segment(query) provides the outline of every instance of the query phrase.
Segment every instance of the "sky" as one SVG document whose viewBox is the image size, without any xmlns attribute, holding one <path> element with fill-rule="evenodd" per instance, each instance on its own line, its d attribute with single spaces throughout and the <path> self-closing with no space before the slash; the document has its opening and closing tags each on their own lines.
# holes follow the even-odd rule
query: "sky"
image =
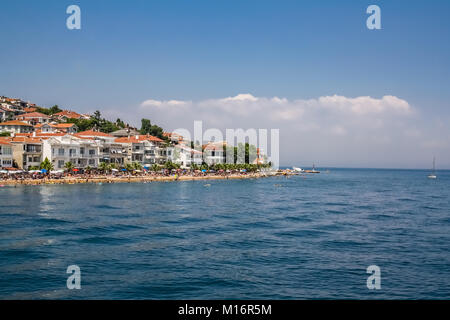
<svg viewBox="0 0 450 320">
<path fill-rule="evenodd" d="M 47 107 L 57 104 L 63 108 L 83 112 L 101 111 L 104 116 L 112 120 L 120 118 L 138 127 L 143 116 L 169 131 L 179 128 L 192 129 L 194 120 L 202 120 L 204 128 L 280 129 L 280 165 L 359 167 L 390 168 L 430 168 L 435 155 L 437 168 L 450 168 L 450 18 L 450 2 L 445 0 L 434 1 L 410 0 L 371 1 L 350 0 L 282 1 L 221 0 L 213 1 L 92 0 L 86 1 L 45 0 L 41 1 L 23 0 L 10 1 L 0 0 L 0 38 L 3 43 L 0 52 L 0 95 L 19 98 Z M 81 8 L 81 30 L 69 30 L 66 26 L 66 8 L 74 3 Z M 374 3 L 381 8 L 381 30 L 368 30 L 366 8 Z"/>
</svg>

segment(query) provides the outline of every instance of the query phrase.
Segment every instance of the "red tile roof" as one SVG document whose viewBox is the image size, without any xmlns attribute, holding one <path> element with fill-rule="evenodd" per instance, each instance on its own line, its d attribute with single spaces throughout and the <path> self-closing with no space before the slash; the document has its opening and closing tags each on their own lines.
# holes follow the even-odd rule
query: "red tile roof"
<svg viewBox="0 0 450 320">
<path fill-rule="evenodd" d="M 76 112 L 68 110 L 64 110 L 64 111 L 57 113 L 54 114 L 54 116 L 63 117 L 63 116 L 69 118 L 73 118 L 77 119 L 81 118 L 81 115 Z"/>
<path fill-rule="evenodd" d="M 112 135 L 105 133 L 91 130 L 87 130 L 87 131 L 80 132 L 75 134 L 77 136 L 92 136 L 109 137 L 113 137 Z"/>
<path fill-rule="evenodd" d="M 32 113 L 27 113 L 20 115 L 19 115 L 15 118 L 48 118 L 50 117 L 42 113 L 36 112 L 30 112 Z"/>
<path fill-rule="evenodd" d="M 137 143 L 145 141 L 162 142 L 163 142 L 163 140 L 157 137 L 156 137 L 149 135 L 140 135 L 136 136 L 124 137 L 122 137 L 115 139 L 115 142 L 120 143 Z"/>
<path fill-rule="evenodd" d="M 11 120 L 13 121 L 9 121 L 1 123 L 0 122 L 0 126 L 6 125 L 27 126 L 31 127 L 33 126 L 29 124 L 21 121 L 15 120 Z"/>
</svg>

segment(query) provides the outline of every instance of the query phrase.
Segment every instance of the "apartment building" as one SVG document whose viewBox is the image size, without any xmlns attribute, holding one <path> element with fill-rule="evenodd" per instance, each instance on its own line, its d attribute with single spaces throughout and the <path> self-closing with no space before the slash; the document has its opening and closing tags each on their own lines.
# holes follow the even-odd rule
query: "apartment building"
<svg viewBox="0 0 450 320">
<path fill-rule="evenodd" d="M 130 163 L 134 162 L 138 162 L 144 165 L 160 164 L 164 164 L 167 160 L 168 154 L 171 155 L 171 151 L 166 150 L 163 140 L 153 136 L 147 135 L 135 135 L 135 136 L 116 138 L 115 142 L 123 145 L 125 149 L 127 157 L 126 162 Z"/>
<path fill-rule="evenodd" d="M 202 154 L 202 152 L 188 147 L 183 145 L 175 145 L 173 149 L 173 154 L 171 160 L 171 161 L 177 164 L 180 164 L 181 168 L 186 169 L 192 168 L 192 164 L 201 165 L 203 161 Z"/>
<path fill-rule="evenodd" d="M 76 168 L 97 167 L 100 161 L 100 154 L 101 142 L 93 139 L 77 137 L 73 135 L 66 135 L 62 136 L 53 136 L 43 141 L 43 159 L 48 158 L 51 162 L 56 170 L 63 169 L 67 162 L 71 162 Z"/>
<path fill-rule="evenodd" d="M 112 136 L 112 135 L 101 132 L 91 130 L 87 130 L 89 131 L 80 132 L 74 135 L 83 138 L 88 138 L 92 139 L 96 141 L 100 144 L 100 154 L 99 161 L 109 163 L 115 164 L 121 166 L 126 162 L 127 156 L 127 147 L 120 143 L 115 143 L 116 137 Z"/>
<path fill-rule="evenodd" d="M 13 156 L 12 147 L 11 143 L 7 142 L 7 141 L 2 139 L 1 141 L 0 139 L 0 167 L 2 168 L 6 168 L 13 167 Z"/>
<path fill-rule="evenodd" d="M 43 161 L 42 156 L 42 141 L 40 138 L 30 137 L 22 137 L 18 136 L 11 139 L 11 143 L 13 151 L 13 158 L 15 162 L 19 169 L 29 170 L 31 166 L 32 167 L 38 167 L 41 163 Z"/>
<path fill-rule="evenodd" d="M 28 133 L 33 132 L 34 129 L 33 126 L 25 122 L 16 120 L 11 120 L 13 121 L 8 121 L 0 123 L 0 132 L 21 133 Z"/>
</svg>

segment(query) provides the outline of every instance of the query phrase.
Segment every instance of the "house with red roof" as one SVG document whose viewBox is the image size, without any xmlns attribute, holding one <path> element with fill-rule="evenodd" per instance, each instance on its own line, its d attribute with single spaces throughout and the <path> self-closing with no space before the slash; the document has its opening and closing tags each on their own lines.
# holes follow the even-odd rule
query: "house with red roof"
<svg viewBox="0 0 450 320">
<path fill-rule="evenodd" d="M 88 115 L 80 114 L 76 112 L 68 110 L 65 110 L 58 113 L 53 114 L 52 117 L 55 120 L 62 121 L 66 121 L 69 119 L 90 119 L 90 116 Z"/>
<path fill-rule="evenodd" d="M 21 133 L 28 133 L 33 131 L 34 129 L 33 125 L 31 125 L 25 122 L 16 120 L 12 120 L 12 121 L 1 122 L 0 125 L 0 132 Z"/>
<path fill-rule="evenodd" d="M 125 149 L 127 156 L 127 162 L 131 163 L 134 162 L 138 162 L 145 166 L 155 164 L 164 164 L 172 154 L 172 148 L 165 147 L 165 142 L 160 138 L 149 135 L 133 135 L 135 136 L 115 138 L 115 142 L 123 145 Z"/>
<path fill-rule="evenodd" d="M 16 116 L 15 119 L 21 121 L 25 122 L 34 126 L 34 125 L 48 123 L 50 118 L 50 117 L 42 113 L 36 112 L 30 112 L 32 113 L 27 113 Z"/>
<path fill-rule="evenodd" d="M 19 169 L 23 169 L 28 170 L 32 167 L 38 167 L 43 160 L 42 157 L 42 139 L 38 137 L 32 136 L 15 136 L 11 138 L 11 143 L 13 150 L 13 158 Z"/>
<path fill-rule="evenodd" d="M 71 123 L 47 123 L 43 124 L 39 124 L 34 126 L 34 127 L 37 132 L 48 133 L 66 133 L 73 134 L 77 132 L 78 128 L 75 124 Z"/>
<path fill-rule="evenodd" d="M 127 159 L 127 148 L 121 143 L 116 142 L 116 137 L 109 134 L 97 131 L 91 130 L 80 132 L 74 135 L 81 138 L 87 138 L 102 142 L 101 143 L 100 151 L 100 162 L 111 163 L 115 164 L 119 166 L 123 166 Z"/>
</svg>

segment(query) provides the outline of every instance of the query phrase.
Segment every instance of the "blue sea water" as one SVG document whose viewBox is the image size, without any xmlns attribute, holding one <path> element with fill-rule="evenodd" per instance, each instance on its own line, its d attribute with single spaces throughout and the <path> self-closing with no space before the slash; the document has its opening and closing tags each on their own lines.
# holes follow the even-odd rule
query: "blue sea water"
<svg viewBox="0 0 450 320">
<path fill-rule="evenodd" d="M 245 180 L 190 181 L 186 182 L 86 185 L 8 186 L 0 188 L 0 299 L 305 299 L 450 299 L 450 171 L 438 171 L 438 180 L 429 180 L 424 170 L 330 169 L 329 173 L 313 175 Z M 381 268 L 381 290 L 369 290 L 366 285 L 367 277 L 366 268 L 375 264 Z M 67 290 L 68 265 L 78 265 L 81 270 L 81 290 Z"/>
</svg>

